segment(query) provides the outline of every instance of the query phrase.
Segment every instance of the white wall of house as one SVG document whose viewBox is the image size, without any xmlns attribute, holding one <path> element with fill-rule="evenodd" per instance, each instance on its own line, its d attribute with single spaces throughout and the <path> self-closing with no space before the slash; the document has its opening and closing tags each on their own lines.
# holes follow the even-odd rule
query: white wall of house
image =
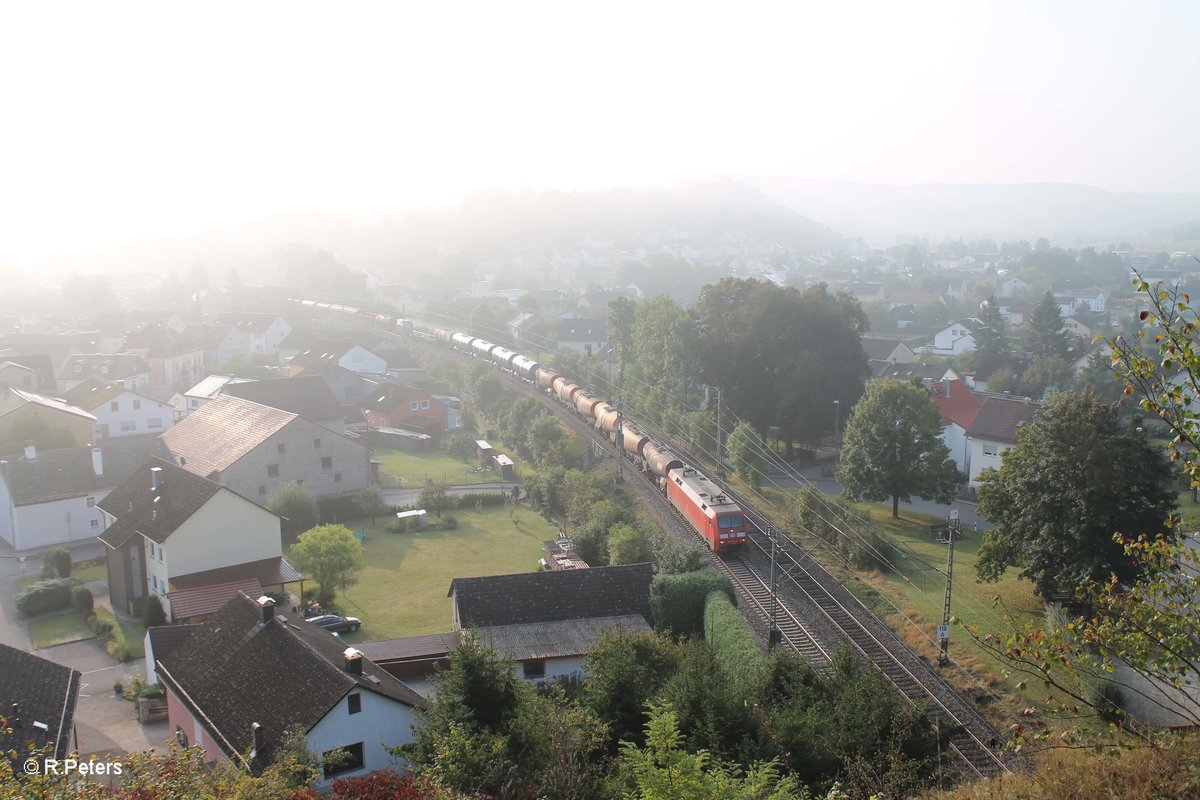
<svg viewBox="0 0 1200 800">
<path fill-rule="evenodd" d="M 338 364 L 344 368 L 357 373 L 372 374 L 384 374 L 387 370 L 387 361 L 359 345 L 354 345 L 338 360 Z"/>
<path fill-rule="evenodd" d="M 110 490 L 99 490 L 92 494 L 40 503 L 14 506 L 11 501 L 11 495 L 4 481 L 0 481 L 0 535 L 16 552 L 86 540 L 97 537 L 103 530 L 102 512 L 94 505 L 104 498 Z"/>
<path fill-rule="evenodd" d="M 544 676 L 526 676 L 524 662 L 516 665 L 515 673 L 518 678 L 522 678 L 530 682 L 551 681 L 561 678 L 576 677 L 582 677 L 585 673 L 584 667 L 586 659 L 584 655 L 576 655 L 544 659 Z"/>
<path fill-rule="evenodd" d="M 307 737 L 308 749 L 318 756 L 336 748 L 361 742 L 363 747 L 363 766 L 356 770 L 344 772 L 328 779 L 320 779 L 315 786 L 319 790 L 327 788 L 335 777 L 363 776 L 372 771 L 399 766 L 386 748 L 393 747 L 413 741 L 412 727 L 415 723 L 414 709 L 402 703 L 367 690 L 356 689 L 350 693 L 361 697 L 361 712 L 349 714 L 348 695 L 332 708 L 328 714 L 309 731 Z"/>
<path fill-rule="evenodd" d="M 969 442 L 964 429 L 953 421 L 944 426 L 941 436 L 943 441 L 949 449 L 951 457 L 960 471 L 969 474 L 970 455 Z"/>
<path fill-rule="evenodd" d="M 151 398 L 126 392 L 89 410 L 96 418 L 96 439 L 107 439 L 150 434 L 156 435 L 173 426 L 175 418 L 174 409 L 171 405 L 159 402 Z"/>
<path fill-rule="evenodd" d="M 146 590 L 148 594 L 156 595 L 160 597 L 168 592 L 170 572 L 166 560 L 166 548 L 143 536 L 142 540 L 143 560 L 145 567 Z M 162 602 L 169 619 L 169 605 L 164 598 Z"/>
<path fill-rule="evenodd" d="M 206 364 L 209 357 L 214 358 L 216 366 L 225 366 L 235 359 L 251 352 L 251 344 L 248 338 L 236 327 L 231 327 L 226 334 L 211 353 L 206 355 Z"/>
<path fill-rule="evenodd" d="M 950 354 L 957 355 L 972 351 L 975 347 L 975 341 L 970 330 L 964 326 L 955 323 L 934 334 L 933 352 L 940 354 Z"/>
<path fill-rule="evenodd" d="M 1000 469 L 1003 453 L 1015 445 L 980 439 L 969 438 L 969 463 L 970 467 L 969 480 L 969 485 L 975 487 L 979 485 L 978 479 L 983 470 L 989 468 Z"/>
<path fill-rule="evenodd" d="M 282 556 L 279 518 L 264 509 L 227 490 L 219 490 L 215 495 L 168 537 L 164 543 L 167 551 L 160 563 L 157 544 L 153 562 L 147 557 L 148 575 L 157 575 L 160 582 L 174 577 Z M 164 491 L 171 492 L 168 484 Z"/>
<path fill-rule="evenodd" d="M 559 348 L 595 356 L 600 354 L 603 349 L 605 342 L 604 340 L 597 340 L 593 341 L 560 341 L 557 343 Z"/>
<path fill-rule="evenodd" d="M 281 344 L 292 331 L 291 325 L 278 316 L 264 331 L 250 331 L 246 333 L 248 342 L 249 352 L 256 354 L 277 354 Z"/>
</svg>

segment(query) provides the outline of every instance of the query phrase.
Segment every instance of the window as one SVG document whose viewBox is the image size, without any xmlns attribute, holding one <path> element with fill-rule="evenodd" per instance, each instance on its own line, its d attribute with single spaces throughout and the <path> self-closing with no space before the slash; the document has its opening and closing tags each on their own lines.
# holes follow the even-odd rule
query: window
<svg viewBox="0 0 1200 800">
<path fill-rule="evenodd" d="M 419 401 L 411 401 L 410 404 L 410 411 L 418 411 L 420 407 Z"/>
<path fill-rule="evenodd" d="M 99 528 L 99 520 L 95 519 L 91 519 L 90 524 L 91 528 L 95 529 Z"/>
<path fill-rule="evenodd" d="M 279 464 L 272 464 L 267 466 L 267 477 L 278 477 L 279 473 Z"/>
<path fill-rule="evenodd" d="M 259 485 L 258 488 L 258 494 L 261 496 L 265 496 L 266 492 L 266 486 L 264 485 Z"/>
<path fill-rule="evenodd" d="M 156 575 L 151 575 L 151 583 L 153 591 L 157 592 L 158 588 L 158 583 Z"/>
<path fill-rule="evenodd" d="M 321 469 L 332 469 L 332 456 L 326 456 L 321 458 Z"/>
<path fill-rule="evenodd" d="M 110 404 L 110 410 L 115 412 L 119 410 L 119 401 L 112 401 Z"/>
<path fill-rule="evenodd" d="M 523 663 L 523 674 L 526 679 L 541 679 L 545 677 L 545 660 L 537 660 L 535 661 L 527 661 Z"/>
<path fill-rule="evenodd" d="M 338 483 L 342 481 L 342 474 L 340 473 L 335 473 L 334 478 L 334 483 Z"/>
<path fill-rule="evenodd" d="M 96 499 L 93 495 L 86 498 L 87 508 L 94 508 L 96 504 Z"/>
<path fill-rule="evenodd" d="M 162 428 L 162 418 L 152 418 L 147 421 L 147 428 Z"/>
<path fill-rule="evenodd" d="M 136 430 L 136 421 L 130 420 L 122 421 L 120 428 L 122 432 L 128 432 Z"/>
<path fill-rule="evenodd" d="M 982 451 L 984 456 L 992 456 L 994 457 L 999 455 L 999 448 L 998 444 L 989 442 L 984 442 L 982 446 Z"/>
<path fill-rule="evenodd" d="M 324 778 L 328 778 L 333 776 L 360 769 L 364 766 L 363 751 L 363 744 L 360 742 L 324 752 L 321 758 Z"/>
<path fill-rule="evenodd" d="M 316 437 L 313 441 L 313 447 L 318 450 L 321 446 L 321 439 Z"/>
<path fill-rule="evenodd" d="M 152 541 L 148 543 L 149 554 L 152 559 L 155 555 L 155 546 Z"/>
<path fill-rule="evenodd" d="M 177 726 L 175 733 L 175 737 L 180 746 L 185 748 L 189 746 L 189 741 L 187 735 L 181 727 Z"/>
<path fill-rule="evenodd" d="M 98 438 L 107 438 L 109 434 L 109 428 L 108 424 L 101 423 L 96 425 L 96 430 Z"/>
<path fill-rule="evenodd" d="M 165 548 L 160 545 L 158 549 L 158 559 L 159 563 L 163 563 L 164 559 L 165 552 Z"/>
<path fill-rule="evenodd" d="M 427 400 L 423 400 L 425 401 L 421 401 L 421 408 L 422 410 L 426 410 L 430 408 L 430 402 Z"/>
<path fill-rule="evenodd" d="M 277 452 L 280 454 L 284 454 L 286 451 L 286 443 L 277 443 Z"/>
<path fill-rule="evenodd" d="M 361 712 L 362 708 L 361 694 L 357 693 L 353 693 L 348 696 L 348 708 L 349 714 L 356 714 Z"/>
<path fill-rule="evenodd" d="M 73 365 L 75 366 L 73 371 L 77 374 L 83 373 L 82 372 L 82 365 L 81 363 L 77 363 Z"/>
<path fill-rule="evenodd" d="M 140 399 L 133 399 L 133 406 L 134 410 L 141 410 L 141 403 Z"/>
</svg>

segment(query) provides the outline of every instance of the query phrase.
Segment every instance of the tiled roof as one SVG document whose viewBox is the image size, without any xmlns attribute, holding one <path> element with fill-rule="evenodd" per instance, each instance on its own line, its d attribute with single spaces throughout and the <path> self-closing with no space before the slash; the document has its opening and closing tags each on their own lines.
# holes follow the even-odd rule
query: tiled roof
<svg viewBox="0 0 1200 800">
<path fill-rule="evenodd" d="M 605 341 L 608 337 L 606 321 L 597 319 L 581 319 L 562 319 L 559 324 L 557 340 L 562 341 L 578 341 L 582 342 L 595 341 Z"/>
<path fill-rule="evenodd" d="M 3 360 L 35 370 L 39 379 L 39 391 L 46 392 L 54 392 L 58 388 L 51 356 L 47 354 L 35 354 L 33 355 L 3 355 Z"/>
<path fill-rule="evenodd" d="M 352 689 L 370 691 L 410 706 L 425 707 L 426 701 L 405 684 L 364 657 L 361 675 L 353 675 L 343 668 L 343 652 L 347 646 L 341 639 L 303 620 L 280 613 L 264 624 L 257 602 L 243 594 L 238 594 L 165 658 L 158 658 L 160 679 L 196 713 L 217 744 L 231 760 L 253 748 L 252 723 L 262 724 L 265 743 L 252 767 L 257 770 L 270 763 L 278 751 L 285 731 L 293 725 L 309 731 Z"/>
<path fill-rule="evenodd" d="M 266 332 L 279 317 L 278 314 L 250 312 L 228 312 L 220 314 L 214 322 L 221 325 L 232 325 L 243 331 L 262 333 Z"/>
<path fill-rule="evenodd" d="M 150 627 L 148 631 L 150 646 L 156 661 L 166 657 L 201 626 L 197 624 L 180 624 Z"/>
<path fill-rule="evenodd" d="M 410 352 L 404 349 L 392 347 L 392 348 L 375 349 L 371 351 L 385 360 L 389 369 L 404 370 L 421 369 L 421 366 L 411 354 Z"/>
<path fill-rule="evenodd" d="M 222 394 L 247 400 L 295 414 L 309 420 L 323 420 L 341 416 L 341 406 L 326 381 L 321 376 L 309 376 L 242 382 L 227 385 L 222 389 Z"/>
<path fill-rule="evenodd" d="M 576 656 L 586 654 L 605 631 L 648 632 L 652 628 L 641 614 L 629 615 L 598 617 L 477 628 L 473 629 L 480 641 L 495 651 L 511 659 L 520 660 Z"/>
<path fill-rule="evenodd" d="M 208 375 L 183 393 L 187 397 L 201 397 L 210 399 L 221 393 L 227 385 L 248 382 L 248 379 L 238 378 L 226 375 Z"/>
<path fill-rule="evenodd" d="M 89 411 L 110 401 L 127 390 L 121 386 L 104 381 L 94 376 L 89 376 L 88 378 L 70 389 L 62 393 L 61 398 L 70 404 Z"/>
<path fill-rule="evenodd" d="M 116 521 L 99 536 L 100 541 L 114 549 L 120 547 L 133 535 L 140 534 L 160 543 L 164 542 L 174 531 L 202 507 L 221 489 L 219 485 L 160 458 L 152 458 L 147 461 L 125 481 L 98 504 L 103 511 L 116 517 Z M 158 491 L 152 490 L 152 467 L 162 468 L 162 485 Z"/>
<path fill-rule="evenodd" d="M 70 356 L 58 374 L 59 379 L 65 381 L 77 380 L 85 376 L 96 375 L 102 378 L 113 379 L 124 379 L 139 374 L 149 372 L 149 367 L 140 356 L 129 353 L 118 353 L 116 354 L 79 354 Z"/>
<path fill-rule="evenodd" d="M 28 461 L 22 457 L 12 459 L 5 467 L 5 478 L 12 492 L 14 504 L 19 506 L 81 496 L 120 485 L 143 463 L 151 457 L 168 455 L 165 447 L 158 438 L 132 438 L 107 441 L 100 445 L 102 474 L 97 476 L 94 469 L 92 447 L 79 447 L 37 452 L 36 460 Z"/>
<path fill-rule="evenodd" d="M 170 451 L 187 470 L 203 476 L 222 472 L 293 420 L 298 415 L 232 396 L 220 395 L 181 420 L 163 434 L 163 439 Z"/>
<path fill-rule="evenodd" d="M 56 398 L 9 386 L 7 390 L 24 403 L 34 404 L 46 408 L 95 421 L 95 416 L 82 409 Z"/>
<path fill-rule="evenodd" d="M 464 628 L 485 627 L 638 614 L 650 620 L 650 586 L 653 576 L 653 564 L 635 564 L 579 570 L 534 572 L 482 577 L 457 578 L 452 581 L 449 593 L 453 596 L 460 624 Z"/>
<path fill-rule="evenodd" d="M 64 759 L 70 750 L 72 728 L 81 675 L 78 671 L 0 643 L 0 710 L 7 718 L 13 732 L 9 735 L 0 732 L 0 751 L 17 750 L 19 760 L 23 760 L 27 744 L 31 742 L 35 748 L 52 747 L 55 757 Z"/>
<path fill-rule="evenodd" d="M 987 397 L 967 430 L 968 437 L 975 439 L 1016 444 L 1018 429 L 1031 421 L 1041 408 L 1041 404 L 1024 398 L 1011 398 Z"/>
<path fill-rule="evenodd" d="M 946 381 L 932 384 L 931 389 L 932 396 L 939 409 L 943 424 L 954 423 L 965 430 L 969 428 L 982 405 L 981 400 L 961 381 Z"/>
<path fill-rule="evenodd" d="M 419 394 L 423 397 L 429 395 L 427 391 L 407 386 L 392 384 L 383 385 L 367 399 L 363 401 L 362 408 L 366 410 L 387 413 L 407 403 L 411 396 Z"/>
<path fill-rule="evenodd" d="M 868 360 L 887 360 L 903 343 L 899 341 L 889 339 L 867 338 L 862 338 L 861 343 Z"/>
<path fill-rule="evenodd" d="M 168 592 L 166 596 L 170 605 L 172 619 L 178 620 L 207 615 L 215 613 L 229 601 L 231 597 L 240 592 L 244 592 L 248 597 L 257 598 L 265 594 L 257 578 L 250 578 Z"/>
<path fill-rule="evenodd" d="M 905 363 L 894 363 L 883 361 L 871 361 L 870 366 L 874 371 L 874 378 L 892 378 L 903 381 L 907 381 L 914 377 L 918 377 L 925 381 L 940 380 L 951 368 L 943 364 Z"/>
<path fill-rule="evenodd" d="M 306 366 L 311 366 L 324 363 L 331 363 L 336 364 L 340 358 L 346 354 L 354 345 L 350 340 L 334 340 L 326 339 L 315 342 L 307 349 L 293 357 L 291 364 Z"/>
</svg>

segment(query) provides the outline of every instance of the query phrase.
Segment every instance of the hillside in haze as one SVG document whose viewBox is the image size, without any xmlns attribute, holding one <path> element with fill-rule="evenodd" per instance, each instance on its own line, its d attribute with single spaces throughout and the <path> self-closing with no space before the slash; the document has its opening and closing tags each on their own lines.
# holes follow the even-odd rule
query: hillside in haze
<svg viewBox="0 0 1200 800">
<path fill-rule="evenodd" d="M 1141 239 L 1152 233 L 1200 222 L 1200 194 L 1142 194 L 1110 192 L 1084 185 L 1041 183 L 1019 184 L 923 184 L 902 186 L 755 176 L 744 180 L 762 189 L 767 197 L 852 237 L 862 237 L 872 245 L 885 247 L 918 236 L 932 239 L 989 237 L 997 241 L 1045 237 L 1062 246 Z"/>
</svg>

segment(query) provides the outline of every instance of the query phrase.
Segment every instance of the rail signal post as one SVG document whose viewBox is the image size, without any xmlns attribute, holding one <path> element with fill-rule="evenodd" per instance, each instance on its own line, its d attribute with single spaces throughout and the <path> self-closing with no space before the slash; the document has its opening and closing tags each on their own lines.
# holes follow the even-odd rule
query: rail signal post
<svg viewBox="0 0 1200 800">
<path fill-rule="evenodd" d="M 958 509 L 951 509 L 948 515 L 948 523 L 945 534 L 945 542 L 947 546 L 946 584 L 944 600 L 943 619 L 937 630 L 940 648 L 938 664 L 943 666 L 948 663 L 949 628 L 950 624 L 954 544 L 960 533 L 961 525 Z"/>
</svg>

